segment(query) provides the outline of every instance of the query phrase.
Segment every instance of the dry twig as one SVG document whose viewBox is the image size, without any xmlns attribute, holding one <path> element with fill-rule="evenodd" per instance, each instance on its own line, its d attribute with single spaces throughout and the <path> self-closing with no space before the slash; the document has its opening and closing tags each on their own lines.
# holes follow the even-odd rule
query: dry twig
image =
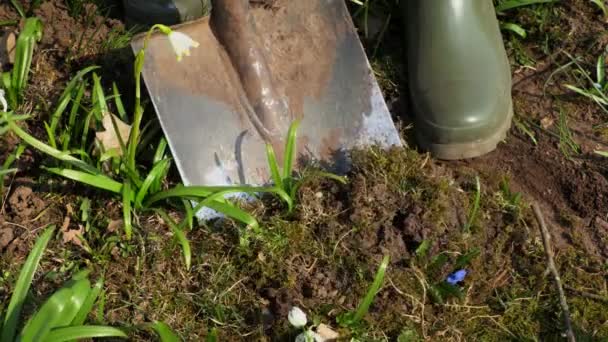
<svg viewBox="0 0 608 342">
<path fill-rule="evenodd" d="M 569 342 L 577 342 L 573 331 L 570 317 L 570 313 L 559 273 L 555 265 L 550 241 L 551 237 L 546 225 L 545 221 L 539 206 L 533 203 L 532 207 L 537 221 L 540 227 L 544 248 L 547 258 L 548 268 L 553 275 L 559 294 L 560 304 L 562 308 L 567 331 L 566 330 L 567 337 Z"/>
</svg>

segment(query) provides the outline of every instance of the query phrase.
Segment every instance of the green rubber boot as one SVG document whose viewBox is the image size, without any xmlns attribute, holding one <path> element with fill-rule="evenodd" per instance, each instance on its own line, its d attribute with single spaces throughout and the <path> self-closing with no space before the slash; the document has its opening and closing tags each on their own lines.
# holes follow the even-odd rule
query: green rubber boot
<svg viewBox="0 0 608 342">
<path fill-rule="evenodd" d="M 176 24 L 193 20 L 198 18 L 206 14 L 209 8 L 209 0 L 123 0 L 123 6 L 128 26 L 137 25 L 149 26 L 155 24 L 175 25 Z"/>
<path fill-rule="evenodd" d="M 410 0 L 405 2 L 409 83 L 414 112 L 416 134 L 419 146 L 438 159 L 452 160 L 477 157 L 493 151 L 509 130 L 513 114 L 511 94 L 511 71 L 492 0 Z"/>
</svg>

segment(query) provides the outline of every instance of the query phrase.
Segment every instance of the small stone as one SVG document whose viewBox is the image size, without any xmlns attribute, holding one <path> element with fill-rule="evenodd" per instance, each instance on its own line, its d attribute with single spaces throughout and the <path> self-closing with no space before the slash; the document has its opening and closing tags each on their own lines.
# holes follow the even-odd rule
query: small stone
<svg viewBox="0 0 608 342">
<path fill-rule="evenodd" d="M 14 234 L 13 229 L 9 228 L 4 228 L 6 229 L 0 229 L 0 250 L 3 249 L 9 245 L 14 238 Z"/>
</svg>

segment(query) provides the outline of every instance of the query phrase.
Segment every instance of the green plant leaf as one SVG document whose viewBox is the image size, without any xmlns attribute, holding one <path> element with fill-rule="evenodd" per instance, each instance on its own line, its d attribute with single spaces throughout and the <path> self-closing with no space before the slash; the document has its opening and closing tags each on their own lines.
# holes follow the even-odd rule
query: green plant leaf
<svg viewBox="0 0 608 342">
<path fill-rule="evenodd" d="M 160 209 L 155 209 L 155 210 L 167 224 L 170 228 L 181 245 L 184 258 L 184 261 L 186 266 L 186 270 L 190 270 L 191 266 L 191 250 L 189 241 L 184 233 L 173 220 L 164 210 Z"/>
<path fill-rule="evenodd" d="M 123 331 L 116 328 L 105 326 L 73 326 L 69 327 L 58 328 L 53 330 L 48 334 L 47 339 L 48 341 L 59 342 L 79 340 L 84 339 L 108 337 L 116 337 L 127 338 L 127 335 Z"/>
<path fill-rule="evenodd" d="M 148 174 L 142 185 L 137 193 L 135 199 L 135 203 L 138 208 L 141 208 L 143 200 L 148 194 L 148 192 L 153 184 L 158 181 L 159 178 L 166 174 L 167 170 L 170 166 L 171 160 L 169 159 L 164 159 L 154 165 L 152 169 Z"/>
<path fill-rule="evenodd" d="M 21 99 L 23 90 L 28 82 L 33 53 L 35 48 L 36 42 L 40 40 L 42 36 L 42 21 L 35 17 L 27 18 L 22 31 L 17 39 L 15 50 L 15 60 L 13 68 L 11 72 L 11 82 L 9 90 L 8 88 L 10 102 L 12 102 L 12 107 L 16 109 Z"/>
<path fill-rule="evenodd" d="M 415 251 L 415 253 L 416 257 L 420 259 L 423 258 L 427 257 L 428 254 L 430 250 L 431 244 L 432 243 L 428 240 L 423 240 L 421 244 L 419 245 Z"/>
<path fill-rule="evenodd" d="M 365 296 L 354 313 L 347 313 L 338 318 L 338 323 L 346 327 L 352 327 L 357 325 L 367 313 L 375 297 L 382 286 L 384 279 L 386 270 L 388 266 L 390 259 L 389 255 L 385 255 L 380 266 L 377 271 L 374 280 Z"/>
<path fill-rule="evenodd" d="M 46 230 L 37 240 L 25 263 L 22 268 L 12 294 L 2 327 L 2 333 L 0 336 L 0 341 L 13 341 L 23 305 L 27 294 L 30 288 L 33 277 L 47 245 L 50 240 L 55 229 L 55 226 L 49 226 Z"/>
<path fill-rule="evenodd" d="M 54 168 L 44 168 L 48 171 L 66 178 L 89 185 L 105 190 L 116 193 L 121 193 L 124 185 L 106 176 L 100 175 L 94 175 L 84 172 L 74 170 Z"/>
<path fill-rule="evenodd" d="M 216 328 L 212 328 L 206 337 L 205 340 L 205 342 L 218 342 L 219 340 L 217 330 Z"/>
<path fill-rule="evenodd" d="M 282 187 L 283 185 L 283 181 L 280 173 L 279 168 L 274 150 L 271 144 L 266 144 L 266 150 L 268 163 L 274 185 L 278 187 Z"/>
<path fill-rule="evenodd" d="M 460 269 L 464 268 L 469 265 L 472 260 L 480 255 L 480 249 L 478 248 L 474 248 L 472 249 L 466 253 L 458 257 L 454 266 L 455 269 Z"/>
<path fill-rule="evenodd" d="M 444 266 L 446 265 L 449 260 L 448 256 L 442 253 L 433 257 L 430 262 L 428 266 L 426 267 L 426 271 L 427 275 L 433 276 L 436 273 Z"/>
<path fill-rule="evenodd" d="M 523 38 L 527 38 L 527 32 L 520 25 L 513 23 L 501 23 L 501 28 L 507 30 L 511 31 Z"/>
<path fill-rule="evenodd" d="M 123 212 L 124 224 L 125 235 L 127 240 L 130 240 L 132 236 L 132 223 L 131 202 L 133 199 L 133 190 L 132 192 L 130 181 L 126 180 L 123 186 L 122 197 Z"/>
<path fill-rule="evenodd" d="M 162 322 L 155 321 L 152 325 L 152 327 L 156 333 L 157 333 L 160 338 L 161 342 L 181 342 L 181 340 L 171 329 L 168 325 Z"/>
<path fill-rule="evenodd" d="M 24 131 L 11 119 L 9 119 L 8 124 L 12 132 L 14 132 L 23 142 L 52 157 L 70 164 L 81 169 L 82 170 L 95 175 L 101 175 L 101 172 L 94 167 L 86 163 L 81 160 L 71 156 L 65 152 L 60 151 L 45 144 Z"/>
<path fill-rule="evenodd" d="M 96 66 L 91 66 L 81 70 L 69 81 L 60 98 L 57 107 L 51 116 L 49 137 L 54 136 L 61 117 L 65 110 L 66 110 L 72 99 L 72 95 L 77 86 L 82 86 L 82 80 L 85 75 L 93 70 L 94 70 L 100 67 Z M 77 89 L 79 94 L 81 89 Z M 78 99 L 78 104 L 80 101 Z M 70 125 L 67 127 L 71 127 Z"/>
<path fill-rule="evenodd" d="M 288 205 L 290 209 L 293 207 L 293 201 L 287 193 L 278 187 L 262 187 L 240 186 L 179 186 L 172 189 L 156 193 L 149 198 L 144 204 L 144 207 L 149 207 L 153 204 L 159 201 L 174 197 L 187 198 L 205 198 L 215 193 L 222 192 L 227 194 L 232 193 L 244 193 L 248 194 L 271 193 L 279 195 Z"/>
<path fill-rule="evenodd" d="M 87 279 L 82 279 L 75 281 L 71 281 L 48 298 L 36 313 L 27 321 L 19 339 L 24 342 L 29 341 L 44 341 L 52 329 L 67 326 L 74 318 L 88 294 L 89 286 L 90 285 Z"/>
<path fill-rule="evenodd" d="M 469 232 L 475 223 L 480 205 L 481 193 L 481 189 L 480 180 L 478 176 L 476 176 L 475 183 L 475 192 L 471 208 L 469 212 L 468 218 L 464 228 L 464 232 Z"/>
<path fill-rule="evenodd" d="M 22 18 L 25 18 L 26 16 L 25 12 L 19 0 L 11 0 L 12 5 L 13 5 L 19 14 Z"/>
<path fill-rule="evenodd" d="M 596 69 L 596 73 L 597 83 L 603 86 L 606 80 L 606 63 L 605 54 L 601 54 L 598 58 Z"/>
<path fill-rule="evenodd" d="M 255 231 L 260 227 L 256 219 L 251 215 L 245 211 L 228 203 L 225 203 L 217 201 L 211 201 L 207 203 L 206 202 L 206 206 L 211 209 L 221 213 L 227 216 L 243 223 L 250 227 Z"/>
<path fill-rule="evenodd" d="M 290 179 L 293 171 L 293 166 L 296 155 L 297 130 L 299 125 L 299 121 L 294 121 L 290 126 L 288 133 L 285 149 L 284 163 L 283 172 L 283 181 Z"/>
<path fill-rule="evenodd" d="M 70 324 L 74 326 L 79 326 L 83 324 L 86 320 L 88 315 L 91 311 L 102 289 L 103 283 L 103 279 L 99 279 L 89 293 L 86 299 L 82 305 L 80 309 Z"/>
<path fill-rule="evenodd" d="M 121 120 L 126 121 L 127 119 L 127 114 L 122 101 L 121 99 L 121 95 L 119 91 L 115 82 L 113 82 L 113 88 L 114 100 L 116 107 L 118 113 Z"/>
<path fill-rule="evenodd" d="M 354 324 L 358 323 L 367 313 L 375 297 L 382 286 L 384 279 L 386 270 L 390 260 L 390 258 L 387 254 L 383 259 L 382 263 L 378 269 L 373 282 L 368 291 L 362 302 L 359 306 L 354 317 Z"/>
</svg>

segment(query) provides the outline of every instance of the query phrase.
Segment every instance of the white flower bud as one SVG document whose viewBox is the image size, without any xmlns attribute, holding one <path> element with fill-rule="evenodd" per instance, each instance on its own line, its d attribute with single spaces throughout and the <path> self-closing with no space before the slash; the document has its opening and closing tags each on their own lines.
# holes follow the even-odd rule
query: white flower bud
<svg viewBox="0 0 608 342">
<path fill-rule="evenodd" d="M 190 56 L 190 48 L 195 48 L 199 46 L 199 43 L 195 41 L 187 35 L 183 33 L 175 31 L 171 31 L 168 35 L 168 37 L 179 62 L 185 56 Z"/>
<path fill-rule="evenodd" d="M 304 327 L 307 323 L 307 319 L 306 315 L 300 308 L 296 307 L 292 307 L 288 315 L 288 319 L 291 325 L 297 328 L 299 328 Z"/>
</svg>

